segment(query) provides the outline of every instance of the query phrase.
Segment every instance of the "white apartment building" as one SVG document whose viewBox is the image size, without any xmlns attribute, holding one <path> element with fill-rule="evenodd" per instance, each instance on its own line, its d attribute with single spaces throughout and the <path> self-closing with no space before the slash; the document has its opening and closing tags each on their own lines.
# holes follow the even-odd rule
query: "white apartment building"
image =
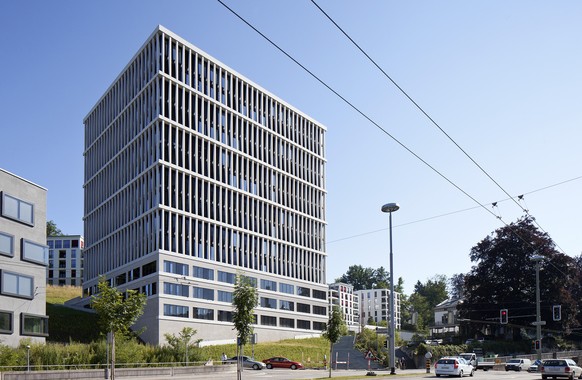
<svg viewBox="0 0 582 380">
<path fill-rule="evenodd" d="M 81 286 L 83 275 L 83 262 L 82 253 L 84 246 L 84 238 L 80 235 L 72 235 L 68 236 L 47 236 L 47 244 L 49 248 L 49 256 L 47 272 L 47 283 L 50 285 L 60 285 Z"/>
<path fill-rule="evenodd" d="M 260 303 L 256 310 L 256 332 L 260 342 L 321 333 L 328 319 L 325 240 L 325 127 L 167 29 L 158 27 L 85 118 L 84 297 L 95 294 L 99 276 L 103 275 L 119 289 L 136 289 L 148 295 L 146 310 L 137 327 L 148 327 L 142 337 L 145 341 L 156 344 L 164 342 L 164 333 L 177 333 L 186 325 L 197 330 L 196 337 L 208 342 L 233 342 L 232 305 L 233 286 L 237 273 L 252 278 L 258 288 Z"/>
<path fill-rule="evenodd" d="M 390 311 L 390 289 L 368 289 L 355 291 L 358 296 L 360 305 L 360 320 L 362 324 L 367 324 L 370 320 L 377 324 L 382 321 L 386 321 L 389 325 Z M 395 326 L 398 331 L 401 327 L 400 296 L 400 293 L 395 292 L 394 304 L 395 318 Z"/>
<path fill-rule="evenodd" d="M 48 334 L 48 318 L 46 314 L 46 271 L 48 250 L 46 244 L 46 208 L 47 190 L 42 187 L 0 168 L 0 343 L 15 347 L 19 345 L 21 339 L 27 338 L 34 342 L 44 342 Z"/>
<path fill-rule="evenodd" d="M 344 283 L 335 283 L 329 285 L 330 291 L 330 304 L 333 306 L 338 306 L 342 312 L 344 320 L 349 329 L 356 331 L 360 324 L 359 317 L 359 302 L 358 297 L 354 292 L 352 285 Z"/>
</svg>

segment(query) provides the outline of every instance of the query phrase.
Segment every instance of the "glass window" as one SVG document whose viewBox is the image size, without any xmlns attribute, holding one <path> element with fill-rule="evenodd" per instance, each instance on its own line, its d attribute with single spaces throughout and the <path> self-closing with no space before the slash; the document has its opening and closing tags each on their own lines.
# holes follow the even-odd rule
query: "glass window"
<svg viewBox="0 0 582 380">
<path fill-rule="evenodd" d="M 22 318 L 21 325 L 21 335 L 38 336 L 48 336 L 48 318 L 49 317 L 22 313 L 24 314 L 21 314 Z"/>
<path fill-rule="evenodd" d="M 261 325 L 273 326 L 277 326 L 277 318 L 272 316 L 268 316 L 262 315 L 261 318 Z"/>
<path fill-rule="evenodd" d="M 311 313 L 311 308 L 309 304 L 297 303 L 297 310 L 298 312 L 307 313 Z"/>
<path fill-rule="evenodd" d="M 189 275 L 189 267 L 188 265 L 175 262 L 171 261 L 164 261 L 164 271 L 168 273 L 172 273 L 187 276 Z"/>
<path fill-rule="evenodd" d="M 279 320 L 279 326 L 282 327 L 295 328 L 295 320 L 293 319 L 280 317 Z"/>
<path fill-rule="evenodd" d="M 0 233 L 0 254 L 8 256 L 13 257 L 14 253 L 13 254 L 14 246 L 14 236 L 1 232 Z"/>
<path fill-rule="evenodd" d="M 62 240 L 55 240 L 54 243 L 55 243 L 55 247 L 53 248 L 58 249 L 62 248 Z"/>
<path fill-rule="evenodd" d="M 189 287 L 188 285 L 184 285 L 164 282 L 164 294 L 177 295 L 175 296 L 189 297 Z"/>
<path fill-rule="evenodd" d="M 142 266 L 142 273 L 144 277 L 151 274 L 156 272 L 157 268 L 156 261 L 153 261 Z"/>
<path fill-rule="evenodd" d="M 208 280 L 214 280 L 214 271 L 215 270 L 206 268 L 195 266 L 193 266 L 193 275 L 194 277 Z"/>
<path fill-rule="evenodd" d="M 251 285 L 252 286 L 256 288 L 257 286 L 257 278 L 248 276 L 240 276 L 243 278 L 248 281 Z"/>
<path fill-rule="evenodd" d="M 218 321 L 227 322 L 232 322 L 233 318 L 232 313 L 231 311 L 219 310 L 218 311 Z"/>
<path fill-rule="evenodd" d="M 311 325 L 310 321 L 306 320 L 302 320 L 298 319 L 297 322 L 297 328 L 303 329 L 307 329 L 307 330 L 311 329 Z"/>
<path fill-rule="evenodd" d="M 313 306 L 313 314 L 322 315 L 326 315 L 327 313 L 327 307 L 320 306 L 314 305 Z"/>
<path fill-rule="evenodd" d="M 327 293 L 324 291 L 313 289 L 313 298 L 315 298 L 325 300 L 327 299 Z"/>
<path fill-rule="evenodd" d="M 34 215 L 33 211 L 34 207 L 33 204 L 29 203 L 3 193 L 2 204 L 2 215 L 9 218 L 31 225 L 34 225 Z"/>
<path fill-rule="evenodd" d="M 193 307 L 193 318 L 198 319 L 210 320 L 214 320 L 214 310 L 212 309 L 205 308 Z"/>
<path fill-rule="evenodd" d="M 28 240 L 22 239 L 22 260 L 39 264 L 44 265 L 48 265 L 48 246 L 38 244 Z"/>
<path fill-rule="evenodd" d="M 26 276 L 10 272 L 2 271 L 1 276 L 2 281 L 1 286 L 1 294 L 26 298 L 33 299 L 33 277 Z"/>
<path fill-rule="evenodd" d="M 224 272 L 219 270 L 218 273 L 218 281 L 221 282 L 232 284 L 234 284 L 236 280 L 236 277 L 234 273 Z"/>
<path fill-rule="evenodd" d="M 63 248 L 70 248 L 70 240 L 64 240 L 63 243 Z"/>
<path fill-rule="evenodd" d="M 50 240 L 46 243 L 48 243 L 49 248 L 52 248 L 50 249 L 54 248 L 54 241 L 52 240 Z"/>
<path fill-rule="evenodd" d="M 262 297 L 260 299 L 260 303 L 261 307 L 275 309 L 277 308 L 277 300 L 272 298 Z"/>
<path fill-rule="evenodd" d="M 294 288 L 294 286 L 289 284 L 284 283 L 280 283 L 279 286 L 279 288 L 280 292 L 289 294 L 293 294 L 295 293 Z"/>
<path fill-rule="evenodd" d="M 75 239 L 76 240 L 72 240 L 71 243 L 71 247 L 74 248 L 79 248 L 79 240 Z"/>
<path fill-rule="evenodd" d="M 309 297 L 311 296 L 310 289 L 305 287 L 302 287 L 298 286 L 297 289 L 297 295 L 303 296 L 305 297 Z"/>
<path fill-rule="evenodd" d="M 185 318 L 189 318 L 189 309 L 187 306 L 164 304 L 164 314 L 165 316 L 169 316 Z"/>
<path fill-rule="evenodd" d="M 326 323 L 322 322 L 313 321 L 313 330 L 315 330 L 322 331 L 326 329 Z"/>
<path fill-rule="evenodd" d="M 12 312 L 0 310 L 0 334 L 12 334 L 13 330 L 13 314 Z"/>
<path fill-rule="evenodd" d="M 281 300 L 280 303 L 280 308 L 281 310 L 294 311 L 294 302 L 283 300 Z"/>
<path fill-rule="evenodd" d="M 230 292 L 218 290 L 217 293 L 217 300 L 221 302 L 225 302 L 232 303 L 233 297 L 233 296 L 232 292 Z"/>
<path fill-rule="evenodd" d="M 199 287 L 193 287 L 193 297 L 196 298 L 208 300 L 214 300 L 214 290 L 212 289 L 203 288 Z"/>
<path fill-rule="evenodd" d="M 263 279 L 262 278 L 260 282 L 261 284 L 261 289 L 269 290 L 273 291 L 277 291 L 277 283 L 274 281 L 267 280 Z"/>
</svg>

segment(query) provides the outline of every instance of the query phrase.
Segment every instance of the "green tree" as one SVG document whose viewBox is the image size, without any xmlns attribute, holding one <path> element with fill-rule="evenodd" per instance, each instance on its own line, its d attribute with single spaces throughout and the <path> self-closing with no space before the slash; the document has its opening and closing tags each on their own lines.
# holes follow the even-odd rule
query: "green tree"
<svg viewBox="0 0 582 380">
<path fill-rule="evenodd" d="M 187 366 L 189 363 L 189 359 L 194 350 L 201 339 L 191 342 L 192 337 L 197 333 L 197 330 L 189 327 L 184 327 L 177 336 L 175 334 L 165 333 L 164 336 L 169 345 L 174 352 L 175 356 L 178 361 L 184 361 Z"/>
<path fill-rule="evenodd" d="M 243 353 L 243 346 L 246 344 L 253 333 L 253 328 L 252 324 L 255 323 L 254 309 L 258 303 L 258 294 L 255 286 L 248 277 L 237 274 L 233 295 L 233 307 L 234 305 L 233 318 L 234 328 L 237 332 L 237 355 L 239 359 L 237 362 L 237 379 L 242 379 L 242 365 L 240 357 Z"/>
<path fill-rule="evenodd" d="M 103 333 L 107 334 L 111 333 L 111 371 L 111 378 L 115 380 L 115 335 L 118 333 L 125 335 L 129 335 L 131 327 L 142 314 L 146 303 L 146 296 L 134 290 L 126 290 L 125 299 L 123 294 L 115 288 L 110 286 L 104 277 L 100 277 L 98 285 L 98 294 L 92 297 L 91 301 L 91 305 L 98 315 L 98 323 Z"/>
<path fill-rule="evenodd" d="M 56 224 L 53 220 L 50 220 L 46 222 L 46 235 L 47 237 L 52 236 L 63 236 L 63 235 L 62 231 L 58 228 Z"/>
<path fill-rule="evenodd" d="M 415 286 L 415 290 L 408 300 L 412 309 L 417 314 L 417 330 L 422 331 L 426 330 L 430 324 L 434 321 L 434 307 L 448 298 L 447 287 L 447 278 L 443 275 L 437 275 L 432 278 L 427 280 L 424 284 L 418 281 Z"/>
<path fill-rule="evenodd" d="M 328 323 L 325 330 L 323 332 L 323 337 L 327 339 L 330 343 L 329 359 L 331 363 L 333 349 L 333 345 L 339 340 L 342 335 L 346 334 L 347 330 L 343 317 L 341 310 L 338 306 L 333 306 L 330 314 Z M 329 365 L 329 376 L 331 379 L 331 365 Z"/>
<path fill-rule="evenodd" d="M 369 268 L 365 268 L 360 265 L 353 265 L 348 268 L 347 272 L 340 277 L 336 279 L 336 282 L 341 282 L 351 284 L 354 288 L 354 290 L 389 288 L 390 275 L 383 266 L 377 269 Z"/>
<path fill-rule="evenodd" d="M 464 326 L 466 336 L 472 336 L 474 332 L 487 330 L 501 332 L 499 324 L 499 309 L 508 309 L 509 321 L 509 329 L 503 329 L 504 333 L 508 330 L 513 333 L 513 340 L 523 340 L 521 333 L 522 328 L 530 328 L 536 314 L 536 261 L 531 259 L 535 254 L 544 257 L 540 262 L 540 279 L 541 319 L 546 322 L 546 329 L 568 333 L 573 328 L 579 326 L 580 322 L 577 318 L 581 293 L 580 268 L 575 259 L 558 252 L 548 234 L 539 230 L 531 217 L 524 217 L 515 222 L 496 230 L 471 249 L 470 258 L 475 265 L 465 277 L 464 294 L 465 300 L 459 307 L 461 317 L 472 321 Z M 552 321 L 552 304 L 562 304 L 562 321 Z"/>
</svg>

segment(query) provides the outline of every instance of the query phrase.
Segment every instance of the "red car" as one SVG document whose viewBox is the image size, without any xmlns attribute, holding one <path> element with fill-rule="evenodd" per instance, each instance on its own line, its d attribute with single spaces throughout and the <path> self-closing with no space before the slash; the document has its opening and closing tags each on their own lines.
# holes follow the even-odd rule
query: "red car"
<svg viewBox="0 0 582 380">
<path fill-rule="evenodd" d="M 273 357 L 268 359 L 263 360 L 263 361 L 266 365 L 267 369 L 278 368 L 289 368 L 293 370 L 297 369 L 301 369 L 305 367 L 299 362 L 292 361 L 286 358 L 282 357 Z"/>
</svg>

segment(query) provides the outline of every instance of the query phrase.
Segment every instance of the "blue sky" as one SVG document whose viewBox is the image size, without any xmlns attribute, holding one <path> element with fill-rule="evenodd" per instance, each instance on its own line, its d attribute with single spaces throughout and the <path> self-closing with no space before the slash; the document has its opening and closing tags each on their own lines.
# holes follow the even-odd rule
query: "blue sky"
<svg viewBox="0 0 582 380">
<path fill-rule="evenodd" d="M 215 1 L 1 1 L 0 19 L 5 31 L 0 35 L 1 111 L 0 167 L 48 188 L 48 216 L 67 234 L 83 233 L 83 118 L 159 23 L 326 126 L 328 276 L 329 283 L 355 264 L 371 267 L 388 266 L 388 217 L 379 210 L 384 203 L 398 202 L 402 208 L 393 215 L 395 277 L 404 277 L 406 293 L 411 294 L 414 284 L 440 274 L 449 276 L 470 271 L 469 249 L 503 223 L 438 175 L 372 125 Z M 581 124 L 582 120 L 582 3 L 575 1 L 354 1 L 318 0 L 318 4 L 345 29 L 420 106 L 511 195 L 525 194 L 524 205 L 563 250 L 573 257 L 582 251 L 581 210 L 582 178 L 539 191 L 535 190 L 582 176 Z M 524 213 L 503 193 L 407 100 L 309 1 L 225 0 L 231 7 L 441 173 L 509 224 Z"/>
</svg>

